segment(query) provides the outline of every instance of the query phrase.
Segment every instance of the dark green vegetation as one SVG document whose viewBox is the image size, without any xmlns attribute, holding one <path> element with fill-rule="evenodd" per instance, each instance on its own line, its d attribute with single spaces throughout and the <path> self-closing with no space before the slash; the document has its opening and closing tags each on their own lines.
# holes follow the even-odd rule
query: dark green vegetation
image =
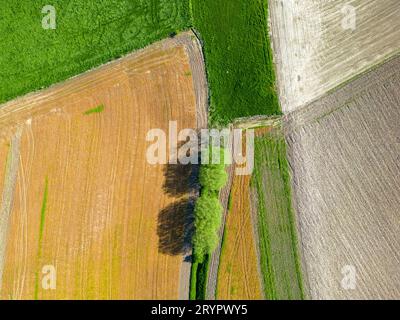
<svg viewBox="0 0 400 320">
<path fill-rule="evenodd" d="M 226 124 L 236 118 L 257 115 L 272 115 L 279 114 L 280 110 L 275 85 L 275 75 L 267 23 L 267 0 L 231 0 L 227 1 L 205 0 L 192 0 L 193 22 L 203 41 L 211 95 L 211 123 L 216 124 Z"/>
<path fill-rule="evenodd" d="M 205 255 L 203 262 L 197 262 L 195 260 L 192 264 L 191 274 L 190 293 L 190 300 L 206 300 L 206 288 L 208 277 L 210 265 L 210 255 Z"/>
<path fill-rule="evenodd" d="M 96 107 L 88 110 L 84 112 L 84 115 L 89 115 L 95 113 L 101 113 L 105 109 L 104 105 L 100 105 Z"/>
<path fill-rule="evenodd" d="M 190 18 L 188 0 L 109 0 L 105 1 L 93 0 L 53 0 L 50 4 L 56 8 L 56 30 L 43 30 L 42 25 L 42 19 L 47 15 L 41 13 L 42 8 L 50 2 L 42 0 L 30 0 L 28 1 L 3 1 L 0 12 L 0 103 L 18 96 L 64 80 L 136 49 L 141 48 L 155 41 L 168 37 L 171 33 L 186 29 L 190 26 Z"/>
<path fill-rule="evenodd" d="M 286 156 L 286 144 L 283 136 L 280 131 L 273 131 L 264 136 L 255 138 L 255 167 L 251 183 L 253 189 L 257 196 L 258 221 L 261 268 L 265 290 L 266 299 L 304 299 L 304 292 L 296 232 L 296 225 L 291 200 L 291 192 L 289 171 Z"/>
</svg>

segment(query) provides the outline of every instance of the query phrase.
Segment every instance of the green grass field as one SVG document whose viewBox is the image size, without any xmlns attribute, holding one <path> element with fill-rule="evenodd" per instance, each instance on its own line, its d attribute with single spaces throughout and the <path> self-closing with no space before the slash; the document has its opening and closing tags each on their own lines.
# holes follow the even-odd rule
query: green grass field
<svg viewBox="0 0 400 320">
<path fill-rule="evenodd" d="M 280 132 L 274 131 L 264 136 L 255 138 L 255 167 L 252 178 L 251 185 L 257 196 L 258 222 L 260 244 L 260 259 L 266 298 L 271 300 L 292 299 L 305 299 L 300 260 L 298 249 L 296 226 L 291 200 L 291 190 L 289 172 L 286 156 L 286 144 L 283 136 Z"/>
<path fill-rule="evenodd" d="M 270 115 L 281 114 L 275 86 L 275 74 L 269 37 L 267 21 L 267 0 L 232 0 L 226 1 L 204 0 L 191 0 L 194 26 L 199 33 L 204 43 L 204 47 L 208 77 L 211 94 L 211 111 L 210 115 L 212 124 L 226 124 L 236 118 L 257 115 Z"/>
<path fill-rule="evenodd" d="M 28 1 L 3 1 L 0 12 L 0 32 L 1 36 L 0 47 L 0 103 L 24 94 L 61 81 L 132 51 L 169 36 L 170 33 L 190 28 L 189 0 L 54 0 L 50 2 L 43 0 L 30 0 Z M 53 5 L 56 10 L 56 30 L 46 30 L 42 28 L 42 19 L 47 15 L 40 12 L 47 3 Z"/>
</svg>

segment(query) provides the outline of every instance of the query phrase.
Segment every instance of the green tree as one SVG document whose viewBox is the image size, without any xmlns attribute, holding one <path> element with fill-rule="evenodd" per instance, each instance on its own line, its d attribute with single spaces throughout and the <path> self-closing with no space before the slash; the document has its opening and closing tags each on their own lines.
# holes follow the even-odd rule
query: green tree
<svg viewBox="0 0 400 320">
<path fill-rule="evenodd" d="M 222 207 L 217 196 L 209 192 L 203 192 L 199 199 L 197 200 L 194 213 L 195 217 L 195 233 L 193 239 L 193 245 L 196 261 L 201 262 L 206 254 L 211 254 L 215 249 L 218 243 L 218 230 L 221 223 L 222 213 Z"/>
<path fill-rule="evenodd" d="M 225 165 L 216 165 L 210 164 L 212 165 L 206 165 L 202 166 L 200 172 L 199 176 L 200 184 L 205 188 L 214 191 L 218 191 L 224 187 L 228 179 L 228 175 L 225 169 Z"/>
</svg>

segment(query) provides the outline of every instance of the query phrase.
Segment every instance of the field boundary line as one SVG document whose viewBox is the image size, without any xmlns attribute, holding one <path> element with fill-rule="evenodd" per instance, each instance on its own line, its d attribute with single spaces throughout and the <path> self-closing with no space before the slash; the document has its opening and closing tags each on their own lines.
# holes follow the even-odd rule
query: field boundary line
<svg viewBox="0 0 400 320">
<path fill-rule="evenodd" d="M 276 116 L 259 116 L 240 118 L 234 120 L 233 125 L 235 129 L 240 129 L 244 130 L 261 128 L 267 127 L 276 128 L 281 126 L 282 122 L 282 118 L 281 114 Z"/>
<path fill-rule="evenodd" d="M 2 289 L 2 280 L 7 243 L 7 239 L 9 224 L 11 213 L 14 193 L 18 172 L 20 157 L 20 145 L 22 133 L 22 127 L 20 127 L 14 135 L 11 141 L 10 149 L 8 154 L 7 161 L 7 166 L 5 175 L 4 180 L 4 185 L 0 210 L 0 293 Z"/>
<path fill-rule="evenodd" d="M 191 71 L 193 86 L 196 102 L 196 122 L 197 130 L 208 128 L 208 110 L 209 96 L 208 83 L 206 75 L 205 62 L 201 42 L 194 32 L 188 31 L 179 34 L 179 35 L 172 39 L 177 46 L 182 45 L 184 48 L 189 61 Z M 190 293 L 190 284 L 192 264 L 190 257 L 193 253 L 191 251 L 187 252 L 183 258 L 180 274 L 179 295 L 179 300 L 188 300 Z M 189 202 L 196 202 L 200 192 L 200 187 L 198 184 L 195 189 L 189 195 Z M 197 175 L 195 171 L 192 175 Z M 186 218 L 190 220 L 191 216 Z M 192 176 L 191 179 L 196 178 Z"/>
<path fill-rule="evenodd" d="M 66 80 L 16 98 L 0 105 L 0 126 L 4 126 L 19 125 L 19 123 L 9 123 L 10 114 L 14 114 L 23 111 L 31 114 L 40 113 L 42 109 L 37 109 L 38 105 L 44 102 L 51 103 L 63 97 L 71 94 L 69 90 L 78 86 L 83 89 L 95 86 L 104 80 L 100 77 L 93 81 L 87 81 L 98 73 L 108 71 L 111 73 L 120 69 L 123 63 L 128 63 L 159 49 L 167 50 L 182 45 L 186 49 L 193 48 L 190 53 L 195 52 L 196 46 L 192 41 L 197 36 L 191 31 L 185 31 L 180 33 L 173 38 L 167 38 L 153 43 L 143 48 L 124 55 L 119 58 L 90 69 L 80 74 L 71 77 Z M 22 111 L 20 106 L 24 106 Z"/>
<path fill-rule="evenodd" d="M 346 107 L 349 103 L 357 98 L 370 88 L 376 86 L 378 77 L 382 80 L 395 76 L 399 67 L 400 69 L 400 52 L 383 61 L 373 66 L 349 80 L 345 82 L 321 96 L 315 99 L 308 104 L 284 115 L 283 119 L 285 135 L 315 121 L 321 119 Z M 336 108 L 331 106 L 336 104 Z"/>
<path fill-rule="evenodd" d="M 226 170 L 228 174 L 228 180 L 224 188 L 220 191 L 219 198 L 221 204 L 223 209 L 221 224 L 218 234 L 218 239 L 219 239 L 217 248 L 215 249 L 210 258 L 210 265 L 208 275 L 206 290 L 206 300 L 216 300 L 216 293 L 221 253 L 222 251 L 223 237 L 225 229 L 226 219 L 229 209 L 229 199 L 232 187 L 234 171 L 234 165 L 229 165 L 231 166 L 227 166 Z M 231 125 L 229 129 L 230 130 L 229 141 L 232 141 L 233 137 L 233 126 Z M 233 157 L 233 151 L 231 148 L 230 153 Z M 228 146 L 231 146 L 231 143 L 228 143 Z"/>
</svg>

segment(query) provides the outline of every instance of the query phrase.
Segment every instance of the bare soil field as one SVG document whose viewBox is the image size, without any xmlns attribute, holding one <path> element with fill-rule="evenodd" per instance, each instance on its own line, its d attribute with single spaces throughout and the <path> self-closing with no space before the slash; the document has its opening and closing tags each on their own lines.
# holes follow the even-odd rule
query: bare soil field
<svg viewBox="0 0 400 320">
<path fill-rule="evenodd" d="M 21 127 L 20 153 L 6 246 L 4 257 L 2 283 L 0 294 L 1 299 L 169 299 L 188 298 L 190 264 L 182 262 L 188 253 L 184 241 L 186 213 L 192 196 L 183 184 L 177 193 L 166 185 L 166 167 L 162 165 L 150 165 L 146 159 L 146 151 L 150 143 L 145 141 L 149 129 L 158 128 L 168 132 L 169 121 L 177 121 L 178 129 L 204 127 L 207 122 L 206 109 L 207 93 L 201 51 L 196 38 L 189 32 L 172 39 L 166 40 L 44 91 L 32 94 L 4 105 L 0 108 L 0 125 L 2 132 Z M 56 289 L 45 290 L 42 286 L 43 270 L 44 266 L 54 266 L 56 270 Z M 6 167 L 4 154 L 8 152 L 0 146 L 0 167 Z M 8 176 L 0 185 L 7 185 Z"/>
<path fill-rule="evenodd" d="M 286 138 L 289 146 L 288 153 L 293 175 L 294 198 L 297 210 L 303 260 L 303 268 L 306 272 L 308 285 L 312 299 L 400 299 L 400 211 L 400 125 L 400 58 L 396 57 L 351 83 L 304 108 L 289 115 L 286 120 Z M 388 4 L 392 1 L 379 1 Z M 365 1 L 366 5 L 372 1 Z"/>
<path fill-rule="evenodd" d="M 325 0 L 270 0 L 269 5 L 271 30 L 275 61 L 277 65 L 277 74 L 280 98 L 283 112 L 287 113 L 297 109 L 307 104 L 346 81 L 376 65 L 400 50 L 400 8 L 398 0 Z M 351 17 L 352 9 L 355 13 L 355 29 L 351 29 Z"/>
</svg>

